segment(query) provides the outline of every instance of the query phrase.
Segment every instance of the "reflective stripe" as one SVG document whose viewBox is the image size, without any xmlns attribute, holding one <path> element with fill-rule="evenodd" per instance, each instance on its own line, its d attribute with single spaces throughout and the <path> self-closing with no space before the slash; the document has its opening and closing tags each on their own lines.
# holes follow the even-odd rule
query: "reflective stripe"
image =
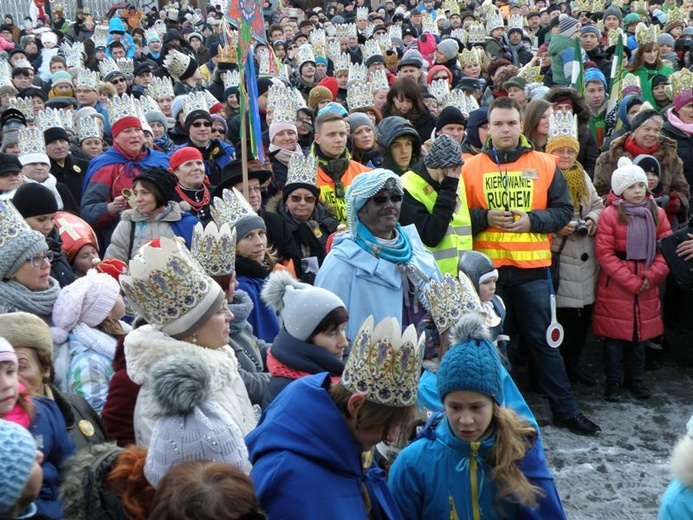
<svg viewBox="0 0 693 520">
<path fill-rule="evenodd" d="M 448 249 L 433 250 L 432 253 L 437 262 L 439 260 L 454 258 L 457 259 L 458 252 L 456 248 L 450 248 Z"/>
</svg>

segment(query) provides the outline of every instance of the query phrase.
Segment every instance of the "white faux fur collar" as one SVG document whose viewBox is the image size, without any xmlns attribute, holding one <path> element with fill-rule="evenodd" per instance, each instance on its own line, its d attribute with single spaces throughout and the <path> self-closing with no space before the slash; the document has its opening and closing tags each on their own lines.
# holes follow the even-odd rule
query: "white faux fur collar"
<svg viewBox="0 0 693 520">
<path fill-rule="evenodd" d="M 680 480 L 683 485 L 689 488 L 693 488 L 693 438 L 685 437 L 678 442 L 674 449 L 671 460 L 671 467 L 674 477 Z"/>
</svg>

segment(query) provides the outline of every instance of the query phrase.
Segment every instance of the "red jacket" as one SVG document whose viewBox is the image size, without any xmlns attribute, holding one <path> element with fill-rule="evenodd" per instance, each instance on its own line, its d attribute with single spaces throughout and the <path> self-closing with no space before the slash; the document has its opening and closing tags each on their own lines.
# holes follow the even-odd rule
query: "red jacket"
<svg viewBox="0 0 693 520">
<path fill-rule="evenodd" d="M 601 214 L 595 240 L 596 257 L 601 269 L 598 281 L 593 321 L 593 331 L 595 335 L 621 340 L 642 342 L 663 334 L 663 327 L 658 290 L 658 285 L 665 280 L 669 270 L 663 255 L 658 252 L 652 265 L 646 270 L 644 261 L 624 260 L 620 258 L 626 251 L 627 224 L 618 221 L 618 208 L 610 204 Z M 656 234 L 658 240 L 672 233 L 665 212 L 658 207 L 658 222 Z M 645 279 L 650 282 L 650 289 L 637 294 Z"/>
<path fill-rule="evenodd" d="M 125 447 L 135 443 L 134 424 L 133 415 L 140 387 L 128 377 L 124 352 L 124 336 L 119 339 L 113 363 L 114 374 L 110 382 L 108 395 L 102 413 L 102 421 L 108 435 L 116 441 L 118 446 Z"/>
</svg>

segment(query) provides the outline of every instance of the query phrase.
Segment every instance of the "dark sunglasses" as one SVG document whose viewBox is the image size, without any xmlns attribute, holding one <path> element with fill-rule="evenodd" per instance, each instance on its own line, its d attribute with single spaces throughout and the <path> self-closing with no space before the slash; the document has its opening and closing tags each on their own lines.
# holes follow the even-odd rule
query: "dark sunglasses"
<svg viewBox="0 0 693 520">
<path fill-rule="evenodd" d="M 208 122 L 193 122 L 191 126 L 195 128 L 198 128 L 203 126 L 207 128 L 210 128 L 212 125 L 212 123 Z"/>
<path fill-rule="evenodd" d="M 110 82 L 114 85 L 121 83 L 125 83 L 126 81 L 126 79 L 124 78 L 118 78 L 113 80 Z"/>
<path fill-rule="evenodd" d="M 311 195 L 304 196 L 291 194 L 293 195 L 289 195 L 290 200 L 295 203 L 300 203 L 303 199 L 307 204 L 311 204 L 316 201 L 316 197 Z"/>
<path fill-rule="evenodd" d="M 403 199 L 403 195 L 399 194 L 395 194 L 390 196 L 384 195 L 376 195 L 370 198 L 376 205 L 380 205 L 385 204 L 388 200 L 394 203 L 401 203 Z"/>
</svg>

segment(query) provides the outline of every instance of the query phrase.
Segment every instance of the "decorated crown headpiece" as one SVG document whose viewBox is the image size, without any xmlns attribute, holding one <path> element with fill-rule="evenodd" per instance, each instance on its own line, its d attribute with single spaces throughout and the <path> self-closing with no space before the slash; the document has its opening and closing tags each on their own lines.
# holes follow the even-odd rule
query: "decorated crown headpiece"
<svg viewBox="0 0 693 520">
<path fill-rule="evenodd" d="M 63 42 L 60 46 L 61 51 L 65 56 L 68 68 L 79 67 L 82 63 L 84 52 L 84 44 L 81 42 L 76 42 L 72 45 L 67 42 Z"/>
<path fill-rule="evenodd" d="M 134 72 L 134 63 L 132 59 L 128 58 L 119 58 L 116 63 L 119 69 L 123 75 L 128 76 L 132 76 Z"/>
<path fill-rule="evenodd" d="M 179 11 L 179 9 L 174 6 L 170 5 L 167 9 L 167 18 L 172 21 L 178 21 Z"/>
<path fill-rule="evenodd" d="M 145 30 L 145 40 L 148 44 L 150 40 L 151 39 L 155 39 L 159 40 L 160 38 L 160 34 L 155 27 L 152 27 Z"/>
<path fill-rule="evenodd" d="M 578 119 L 576 115 L 559 112 L 550 114 L 549 125 L 548 142 L 555 138 L 568 137 L 578 141 Z"/>
<path fill-rule="evenodd" d="M 375 326 L 373 316 L 369 316 L 361 325 L 346 363 L 340 383 L 349 391 L 362 395 L 369 401 L 395 407 L 405 407 L 415 405 L 424 347 L 423 335 L 418 339 L 414 326 L 410 325 L 402 332 L 397 319 L 390 317 L 385 318 Z"/>
<path fill-rule="evenodd" d="M 11 78 L 11 68 L 8 62 L 0 59 L 0 86 L 5 86 L 12 85 Z"/>
<path fill-rule="evenodd" d="M 401 40 L 402 38 L 402 29 L 400 26 L 396 25 L 392 25 L 389 29 L 389 35 L 391 39 L 392 39 L 396 38 Z"/>
<path fill-rule="evenodd" d="M 519 29 L 523 31 L 525 27 L 526 27 L 528 23 L 525 17 L 521 15 L 511 15 L 508 21 L 508 31 L 512 29 Z"/>
<path fill-rule="evenodd" d="M 114 72 L 120 72 L 120 69 L 117 64 L 111 57 L 107 57 L 99 63 L 99 67 L 101 78 L 105 79 L 108 75 Z"/>
<path fill-rule="evenodd" d="M 474 97 L 466 95 L 464 91 L 460 90 L 456 90 L 451 92 L 446 98 L 444 104 L 445 107 L 452 106 L 459 109 L 464 115 L 468 117 L 470 113 L 479 108 L 478 103 Z"/>
<path fill-rule="evenodd" d="M 30 69 L 34 69 L 33 65 L 26 59 L 22 58 L 19 59 L 15 61 L 14 69 L 26 68 Z"/>
<path fill-rule="evenodd" d="M 50 128 L 64 128 L 61 116 L 62 109 L 58 110 L 58 109 L 47 108 L 44 110 L 40 111 L 36 114 L 35 121 L 36 127 L 42 131 L 46 131 Z"/>
<path fill-rule="evenodd" d="M 666 25 L 677 23 L 682 23 L 686 26 L 688 19 L 688 15 L 682 7 L 678 7 L 669 8 L 667 12 L 666 21 Z"/>
<path fill-rule="evenodd" d="M 541 73 L 541 67 L 537 65 L 538 66 L 531 65 L 532 61 L 522 67 L 516 76 L 525 79 L 529 83 L 541 83 L 545 77 Z"/>
<path fill-rule="evenodd" d="M 432 280 L 423 290 L 427 309 L 431 314 L 437 329 L 441 334 L 445 332 L 465 314 L 473 312 L 483 312 L 481 302 L 474 285 L 464 272 L 460 272 L 458 279 L 447 272 L 443 277 L 443 281 L 439 282 Z"/>
<path fill-rule="evenodd" d="M 99 73 L 85 68 L 80 68 L 76 80 L 76 89 L 82 88 L 96 91 L 98 89 L 100 80 Z"/>
<path fill-rule="evenodd" d="M 207 274 L 211 276 L 224 276 L 233 274 L 235 269 L 236 235 L 236 230 L 231 228 L 225 223 L 218 227 L 215 222 L 209 222 L 205 228 L 201 223 L 197 223 L 193 230 L 190 252 L 199 263 Z"/>
<path fill-rule="evenodd" d="M 181 77 L 186 71 L 190 63 L 191 57 L 175 49 L 171 49 L 166 56 L 163 64 L 170 74 L 176 78 Z"/>
<path fill-rule="evenodd" d="M 349 70 L 351 65 L 351 61 L 349 55 L 346 53 L 341 53 L 336 61 L 334 59 L 334 72 L 340 71 Z"/>
<path fill-rule="evenodd" d="M 134 98 L 127 94 L 124 94 L 120 96 L 114 96 L 107 107 L 109 117 L 109 121 L 112 126 L 118 121 L 124 118 L 133 116 L 138 112 L 134 100 Z"/>
<path fill-rule="evenodd" d="M 248 216 L 257 216 L 257 214 L 246 200 L 241 192 L 235 188 L 223 190 L 221 198 L 217 197 L 213 198 L 213 203 L 210 209 L 214 220 L 219 225 L 226 223 L 231 227 L 235 226 L 237 222 Z"/>
<path fill-rule="evenodd" d="M 72 132 L 74 128 L 74 111 L 70 110 L 59 109 L 58 112 L 61 123 L 63 128 Z"/>
<path fill-rule="evenodd" d="M 295 95 L 288 88 L 286 91 L 286 95 L 280 98 L 276 102 L 271 122 L 295 124 L 296 118 L 296 111 L 297 111 Z"/>
<path fill-rule="evenodd" d="M 450 15 L 456 14 L 459 15 L 460 13 L 460 8 L 458 2 L 455 0 L 444 0 L 442 4 L 442 9 L 445 11 L 449 12 Z"/>
<path fill-rule="evenodd" d="M 378 56 L 382 56 L 382 52 L 379 43 L 376 41 L 371 39 L 366 41 L 366 43 L 362 47 L 363 63 L 367 62 L 371 57 Z"/>
<path fill-rule="evenodd" d="M 44 135 L 42 129 L 36 128 L 30 128 L 20 129 L 18 132 L 18 144 L 20 155 L 39 154 L 46 154 L 46 151 Z"/>
<path fill-rule="evenodd" d="M 218 50 L 217 61 L 220 63 L 237 63 L 238 57 L 236 50 L 238 46 L 238 31 L 229 31 L 229 44 L 224 46 L 220 46 Z"/>
<path fill-rule="evenodd" d="M 451 37 L 456 39 L 463 43 L 465 45 L 467 44 L 469 36 L 469 33 L 465 30 L 461 28 L 456 28 L 458 29 L 453 29 L 450 33 Z"/>
<path fill-rule="evenodd" d="M 622 80 L 621 86 L 622 92 L 627 90 L 631 91 L 635 89 L 639 90 L 642 94 L 642 87 L 640 81 L 640 77 L 635 75 L 631 73 L 627 73 Z"/>
<path fill-rule="evenodd" d="M 355 37 L 358 36 L 357 26 L 353 23 L 349 23 L 347 24 L 341 24 L 337 26 L 337 32 L 336 37 L 340 39 L 347 39 L 351 37 Z"/>
<path fill-rule="evenodd" d="M 378 43 L 380 47 L 381 51 L 387 50 L 392 48 L 392 41 L 390 35 L 386 33 L 381 33 L 378 35 L 374 36 L 374 38 Z"/>
<path fill-rule="evenodd" d="M 0 200 L 0 250 L 9 251 L 13 244 L 15 238 L 22 233 L 31 230 L 26 221 L 12 203 L 11 200 Z"/>
<path fill-rule="evenodd" d="M 296 55 L 296 66 L 298 70 L 304 63 L 311 62 L 315 63 L 315 57 L 311 45 L 306 43 L 300 46 Z"/>
<path fill-rule="evenodd" d="M 96 117 L 83 117 L 77 120 L 77 131 L 79 142 L 83 141 L 90 138 L 96 138 L 103 139 L 101 128 Z"/>
<path fill-rule="evenodd" d="M 646 24 L 642 23 L 638 23 L 636 27 L 635 35 L 638 45 L 645 45 L 649 43 L 657 43 L 657 39 L 659 34 L 659 27 L 653 23 L 649 28 Z"/>
<path fill-rule="evenodd" d="M 428 88 L 430 94 L 432 94 L 437 99 L 439 103 L 443 103 L 447 98 L 450 93 L 450 88 L 448 79 L 439 79 L 431 82 Z"/>
<path fill-rule="evenodd" d="M 261 75 L 270 75 L 270 54 L 269 50 L 265 47 L 261 47 L 257 52 L 258 66 L 258 73 Z"/>
<path fill-rule="evenodd" d="M 289 97 L 288 87 L 282 82 L 277 82 L 270 85 L 268 91 L 267 104 L 267 108 L 276 108 L 279 103 L 281 99 L 285 99 Z"/>
<path fill-rule="evenodd" d="M 592 4 L 591 13 L 603 13 L 605 10 L 605 4 L 604 0 L 593 0 Z"/>
<path fill-rule="evenodd" d="M 140 98 L 135 100 L 142 114 L 146 114 L 153 111 L 156 112 L 161 112 L 160 108 L 158 104 L 154 99 L 147 95 L 141 95 Z"/>
<path fill-rule="evenodd" d="M 293 154 L 289 162 L 286 185 L 293 184 L 304 184 L 313 186 L 317 186 L 318 172 L 318 163 L 315 155 L 311 154 L 304 156 L 301 154 Z"/>
<path fill-rule="evenodd" d="M 354 63 L 350 63 L 349 68 L 348 81 L 350 85 L 353 84 L 362 83 L 366 82 L 368 74 L 367 68 L 362 64 Z"/>
<path fill-rule="evenodd" d="M 630 9 L 631 13 L 644 14 L 646 15 L 649 14 L 648 5 L 647 1 L 640 0 L 636 0 L 631 3 Z"/>
<path fill-rule="evenodd" d="M 104 48 L 107 46 L 108 36 L 108 27 L 101 25 L 96 26 L 93 35 L 92 33 L 91 39 L 94 44 L 95 48 Z"/>
<path fill-rule="evenodd" d="M 614 29 L 608 30 L 607 35 L 607 43 L 608 47 L 617 45 L 619 38 L 626 40 L 624 34 L 620 28 L 616 28 Z M 624 40 L 624 46 L 625 42 Z"/>
<path fill-rule="evenodd" d="M 365 82 L 363 83 L 357 83 L 349 86 L 347 93 L 347 104 L 350 111 L 360 108 L 374 108 L 374 101 L 373 88 L 371 84 Z"/>
<path fill-rule="evenodd" d="M 310 44 L 315 45 L 326 45 L 326 35 L 324 29 L 314 29 L 309 35 L 309 40 Z"/>
<path fill-rule="evenodd" d="M 335 39 L 331 39 L 327 41 L 326 48 L 326 54 L 327 58 L 333 62 L 336 67 L 336 62 L 339 58 L 341 53 L 341 49 L 340 42 Z"/>
<path fill-rule="evenodd" d="M 439 33 L 437 25 L 428 11 L 422 11 L 422 23 L 421 28 L 422 34 L 428 33 L 438 35 Z"/>
<path fill-rule="evenodd" d="M 481 65 L 481 60 L 480 53 L 473 48 L 470 50 L 465 48 L 458 56 L 460 64 L 462 68 L 467 67 L 473 65 Z"/>
<path fill-rule="evenodd" d="M 369 75 L 368 82 L 371 88 L 374 93 L 379 90 L 389 88 L 389 84 L 387 76 L 387 72 L 383 69 L 377 69 L 379 70 L 369 71 Z"/>
<path fill-rule="evenodd" d="M 17 110 L 21 112 L 25 117 L 29 121 L 34 121 L 34 114 L 32 100 L 31 98 L 13 98 L 9 100 L 9 107 Z"/>
<path fill-rule="evenodd" d="M 693 88 L 693 73 L 688 69 L 684 67 L 681 70 L 674 73 L 670 76 L 671 86 L 670 84 L 671 98 L 672 98 L 686 91 L 691 91 Z"/>
<path fill-rule="evenodd" d="M 356 19 L 368 19 L 368 16 L 369 12 L 368 7 L 358 7 L 356 10 Z"/>
<path fill-rule="evenodd" d="M 584 11 L 591 12 L 592 8 L 590 0 L 579 0 L 571 2 L 571 10 L 575 13 L 583 12 Z"/>
<path fill-rule="evenodd" d="M 186 20 L 194 27 L 200 23 L 201 21 L 202 23 L 202 18 L 196 13 L 187 13 L 185 16 Z"/>
<path fill-rule="evenodd" d="M 209 106 L 207 98 L 203 92 L 199 91 L 194 91 L 187 95 L 184 105 L 184 112 L 185 118 L 194 111 L 204 111 L 209 113 Z"/>
<path fill-rule="evenodd" d="M 221 77 L 224 84 L 224 89 L 226 90 L 230 88 L 238 88 L 240 81 L 240 75 L 238 69 L 233 71 L 228 71 L 221 73 Z"/>
<path fill-rule="evenodd" d="M 611 4 L 609 5 L 614 6 L 621 8 L 622 10 L 624 9 L 626 4 L 626 0 L 612 0 Z"/>
<path fill-rule="evenodd" d="M 333 38 L 336 37 L 337 30 L 335 26 L 333 25 L 331 25 L 326 28 L 325 29 L 326 34 L 329 38 Z"/>
<path fill-rule="evenodd" d="M 480 22 L 471 22 L 467 29 L 469 36 L 467 42 L 469 44 L 484 44 L 486 40 L 486 31 L 484 25 Z"/>
<path fill-rule="evenodd" d="M 500 10 L 495 9 L 489 13 L 486 18 L 486 31 L 489 35 L 496 29 L 501 28 L 505 26 L 504 21 L 503 15 Z"/>
<path fill-rule="evenodd" d="M 168 29 L 164 21 L 160 19 L 154 23 L 153 27 L 160 36 L 161 36 L 165 35 Z"/>
<path fill-rule="evenodd" d="M 158 100 L 165 97 L 174 97 L 173 85 L 171 79 L 167 77 L 153 77 L 150 86 L 145 90 L 146 94 L 155 100 Z"/>
</svg>

